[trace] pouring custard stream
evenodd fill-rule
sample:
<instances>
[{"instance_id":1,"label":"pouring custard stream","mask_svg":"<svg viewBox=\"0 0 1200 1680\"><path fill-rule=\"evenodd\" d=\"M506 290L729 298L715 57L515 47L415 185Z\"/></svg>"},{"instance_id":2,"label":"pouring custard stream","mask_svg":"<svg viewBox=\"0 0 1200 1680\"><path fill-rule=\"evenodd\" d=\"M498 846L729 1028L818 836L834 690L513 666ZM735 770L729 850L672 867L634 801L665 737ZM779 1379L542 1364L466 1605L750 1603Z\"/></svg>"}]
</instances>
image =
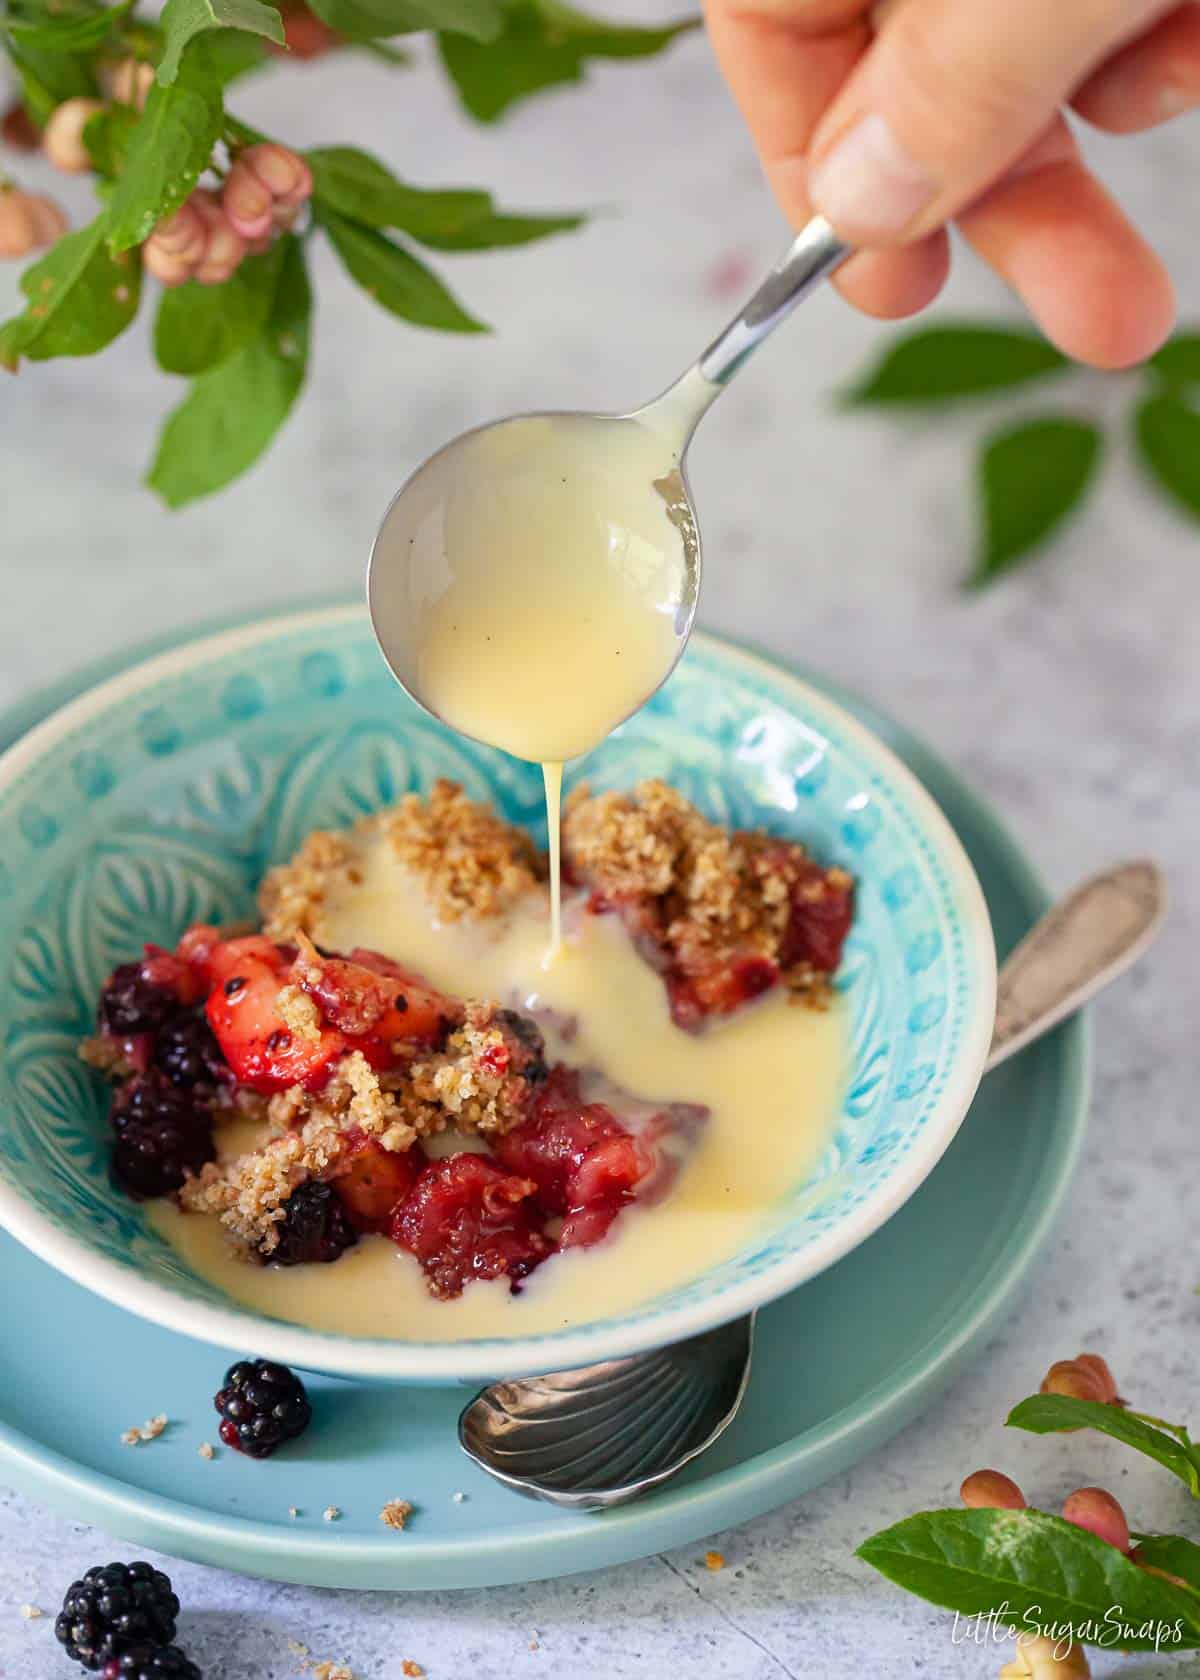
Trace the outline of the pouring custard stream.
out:
<instances>
[{"instance_id":1,"label":"pouring custard stream","mask_svg":"<svg viewBox=\"0 0 1200 1680\"><path fill-rule=\"evenodd\" d=\"M388 658L430 709L458 731L544 767L552 870L552 956L559 944L558 806L563 762L595 747L657 689L678 656L677 622L695 584L695 542L685 507L676 451L670 440L638 421L566 415L520 417L466 435L426 463L404 489L385 521L372 566L371 599Z\"/></svg>"}]
</instances>

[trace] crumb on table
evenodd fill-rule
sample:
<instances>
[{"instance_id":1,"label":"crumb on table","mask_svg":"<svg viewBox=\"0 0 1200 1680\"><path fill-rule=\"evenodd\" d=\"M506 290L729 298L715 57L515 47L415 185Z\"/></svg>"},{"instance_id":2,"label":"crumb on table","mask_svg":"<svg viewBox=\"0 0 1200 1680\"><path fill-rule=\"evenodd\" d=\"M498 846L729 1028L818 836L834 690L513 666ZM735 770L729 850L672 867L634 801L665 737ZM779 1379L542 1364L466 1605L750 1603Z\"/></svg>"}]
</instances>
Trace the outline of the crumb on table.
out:
<instances>
[{"instance_id":1,"label":"crumb on table","mask_svg":"<svg viewBox=\"0 0 1200 1680\"><path fill-rule=\"evenodd\" d=\"M705 1567L711 1572L717 1572L725 1568L727 1561L721 1552L714 1550L708 1550L704 1557Z\"/></svg>"}]
</instances>

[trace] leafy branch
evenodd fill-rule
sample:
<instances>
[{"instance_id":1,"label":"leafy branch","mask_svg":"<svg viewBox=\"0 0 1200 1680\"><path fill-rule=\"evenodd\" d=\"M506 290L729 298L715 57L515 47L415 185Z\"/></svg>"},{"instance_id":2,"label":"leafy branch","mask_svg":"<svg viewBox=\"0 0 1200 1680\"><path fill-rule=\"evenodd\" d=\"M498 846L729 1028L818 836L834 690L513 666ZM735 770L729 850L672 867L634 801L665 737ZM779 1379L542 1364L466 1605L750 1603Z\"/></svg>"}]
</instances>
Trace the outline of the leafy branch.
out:
<instances>
[{"instance_id":1,"label":"leafy branch","mask_svg":"<svg viewBox=\"0 0 1200 1680\"><path fill-rule=\"evenodd\" d=\"M977 451L974 473L979 532L974 562L966 581L971 586L987 585L1029 559L1083 507L1105 453L1102 427L1086 415L1067 409L1022 419L986 433ZM958 406L1064 380L1073 364L1033 332L983 324L953 322L904 334L842 399L847 408L876 408L895 413L958 411ZM1150 484L1191 520L1200 521L1200 333L1188 330L1176 336L1134 376L1140 387L1128 419L1130 438ZM1124 375L1091 374L1092 381L1127 379Z\"/></svg>"},{"instance_id":2,"label":"leafy branch","mask_svg":"<svg viewBox=\"0 0 1200 1680\"><path fill-rule=\"evenodd\" d=\"M1183 1536L1132 1533L1117 1499L1100 1488L1081 1488L1066 1500L1061 1517L1028 1507L1018 1486L998 1471L981 1470L966 1478L960 1490L966 1509L926 1510L865 1539L856 1554L895 1584L936 1605L969 1616L985 1616L1023 1633L1039 1662L1010 1672L1087 1676L1083 1645L1116 1646L1125 1651L1200 1650L1200 1545ZM1022 1400L1005 1420L1009 1426L1040 1434L1095 1429L1166 1468L1200 1499L1200 1452L1185 1426L1132 1411L1118 1397L1107 1366L1097 1355L1084 1354L1051 1367L1040 1393Z\"/></svg>"},{"instance_id":3,"label":"leafy branch","mask_svg":"<svg viewBox=\"0 0 1200 1680\"><path fill-rule=\"evenodd\" d=\"M657 54L698 19L652 29L613 24L552 0L309 0L168 0L156 22L137 16L137 0L12 0L0 20L0 41L21 92L3 120L3 139L14 148L40 146L52 163L71 173L91 172L100 203L88 227L62 234L66 219L53 201L26 192L0 170L0 253L19 255L55 241L20 278L25 308L0 327L0 366L98 353L130 326L154 281L162 284L152 343L162 371L190 383L164 427L147 481L172 508L219 490L259 460L293 409L305 379L313 313L305 250L312 235L326 238L351 279L388 314L425 329L466 334L487 330L417 249L442 255L512 248L576 230L585 218L577 212L513 213L480 188L425 188L403 181L372 155L347 144L295 149L248 127L227 104L232 85L284 57L366 48L389 69L404 70L409 58L395 39L430 31L441 63L467 112L487 122L537 92L581 80L588 62Z\"/></svg>"}]
</instances>

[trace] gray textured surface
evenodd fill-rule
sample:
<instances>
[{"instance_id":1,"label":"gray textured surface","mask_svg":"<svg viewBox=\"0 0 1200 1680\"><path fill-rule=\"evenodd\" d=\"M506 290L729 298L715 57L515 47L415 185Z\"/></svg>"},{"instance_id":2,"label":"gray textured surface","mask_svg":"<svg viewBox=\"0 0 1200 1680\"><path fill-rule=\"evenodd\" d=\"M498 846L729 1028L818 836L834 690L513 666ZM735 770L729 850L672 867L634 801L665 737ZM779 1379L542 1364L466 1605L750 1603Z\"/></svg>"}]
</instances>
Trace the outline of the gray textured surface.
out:
<instances>
[{"instance_id":1,"label":"gray textured surface","mask_svg":"<svg viewBox=\"0 0 1200 1680\"><path fill-rule=\"evenodd\" d=\"M1122 852L1151 850L1170 866L1177 898L1167 935L1137 975L1097 1009L1096 1095L1085 1164L1031 1294L970 1375L902 1437L835 1484L719 1541L730 1567L709 1575L696 1548L595 1576L507 1590L403 1599L276 1587L186 1565L172 1570L187 1607L182 1634L212 1680L282 1680L299 1672L288 1637L372 1680L395 1680L407 1656L438 1680L562 1674L717 1676L993 1675L998 1653L953 1645L949 1620L886 1586L851 1557L858 1539L883 1522L951 1498L959 1477L980 1462L1005 1462L1047 1503L1081 1481L1109 1482L1146 1528L1192 1522L1183 1491L1092 1438L1004 1440L1001 1416L1053 1358L1096 1346L1148 1410L1185 1411L1197 1388L1194 1046L1200 726L1195 627L1200 598L1196 535L1143 492L1118 425L1132 381L1080 378L1020 407L1098 405L1115 419L1110 463L1090 509L1045 562L979 600L956 589L969 541L969 439L987 421L913 427L831 413L827 394L869 355L879 330L821 296L721 403L697 443L693 469L710 562L702 618L854 684L926 734L997 802L1057 887ZM171 391L131 337L98 362L31 369L3 388L5 607L0 619L0 705L101 651L206 616L355 585L375 520L395 484L427 450L467 424L528 405L622 406L656 389L703 343L732 300L718 296L720 266L772 261L782 233L700 39L662 63L598 71L585 88L532 103L496 132L469 127L432 74L392 79L365 59L301 69L245 91L240 109L288 138L368 142L419 183L483 180L519 206L614 205L582 237L495 258L452 260L460 293L501 329L493 339L456 340L410 332L372 310L323 260L313 386L269 462L230 494L171 519L136 483ZM22 1601L50 1609L75 1571L129 1549L12 1499L0 1506L0 1674L19 1680L65 1676L46 1622L22 1621ZM1103 153L1112 180L1171 259L1186 303L1200 282L1193 217L1179 214L1177 186L1197 165L1196 129L1185 127ZM954 278L948 308L1012 312L1003 290L970 262ZM1179 1674L1176 1663L1102 1657L1098 1674Z\"/></svg>"}]
</instances>

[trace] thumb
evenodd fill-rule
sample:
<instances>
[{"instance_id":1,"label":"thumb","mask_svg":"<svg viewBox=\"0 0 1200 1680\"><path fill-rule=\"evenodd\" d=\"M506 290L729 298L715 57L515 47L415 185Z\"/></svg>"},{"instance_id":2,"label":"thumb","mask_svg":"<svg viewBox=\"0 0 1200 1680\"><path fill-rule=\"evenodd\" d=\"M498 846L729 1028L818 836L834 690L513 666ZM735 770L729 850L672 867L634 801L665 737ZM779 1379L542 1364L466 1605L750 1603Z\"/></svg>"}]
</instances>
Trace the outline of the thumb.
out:
<instances>
[{"instance_id":1,"label":"thumb","mask_svg":"<svg viewBox=\"0 0 1200 1680\"><path fill-rule=\"evenodd\" d=\"M878 11L879 35L822 120L810 147L809 195L815 206L851 244L904 243L935 229L994 182L1038 136L1074 87L1115 49L1141 33L1172 6L1170 0L962 0L895 0Z\"/></svg>"}]
</instances>

